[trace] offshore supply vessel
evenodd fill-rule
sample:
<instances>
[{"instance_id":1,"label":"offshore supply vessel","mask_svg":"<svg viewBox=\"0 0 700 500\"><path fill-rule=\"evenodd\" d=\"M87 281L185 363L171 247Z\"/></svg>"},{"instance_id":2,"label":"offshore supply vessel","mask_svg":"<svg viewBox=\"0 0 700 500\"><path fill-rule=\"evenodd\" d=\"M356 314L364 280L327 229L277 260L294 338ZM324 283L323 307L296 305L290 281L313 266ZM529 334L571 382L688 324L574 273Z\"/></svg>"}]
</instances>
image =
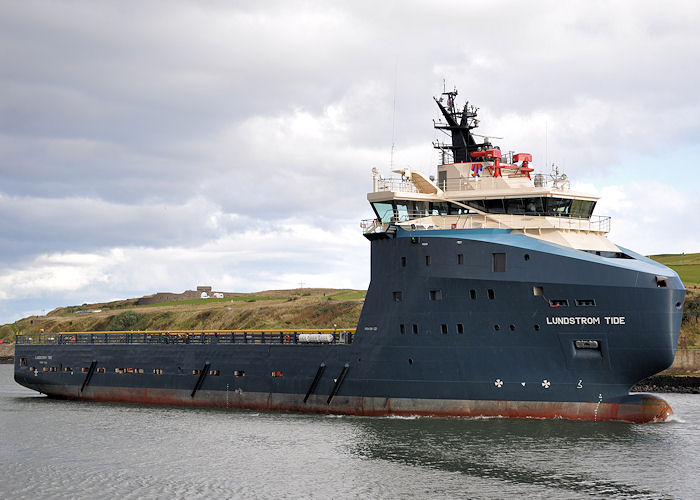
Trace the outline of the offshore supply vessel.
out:
<instances>
[{"instance_id":1,"label":"offshore supply vessel","mask_svg":"<svg viewBox=\"0 0 700 500\"><path fill-rule=\"evenodd\" d=\"M633 384L672 365L679 333L685 290L675 271L609 241L610 218L592 215L598 197L573 192L565 175L534 174L529 153L504 153L488 139L472 132L479 124L475 106L456 107L456 90L434 98L442 116L435 124L451 141L434 143L441 156L436 178L407 169L394 170L399 176L386 179L373 169L373 190L367 196L376 217L361 223L371 247L371 283L355 330L313 330L161 332L101 332L17 335L15 381L51 397L83 400L370 415L497 416L646 422L666 419L673 411L666 402L653 395L628 393Z\"/></svg>"}]
</instances>

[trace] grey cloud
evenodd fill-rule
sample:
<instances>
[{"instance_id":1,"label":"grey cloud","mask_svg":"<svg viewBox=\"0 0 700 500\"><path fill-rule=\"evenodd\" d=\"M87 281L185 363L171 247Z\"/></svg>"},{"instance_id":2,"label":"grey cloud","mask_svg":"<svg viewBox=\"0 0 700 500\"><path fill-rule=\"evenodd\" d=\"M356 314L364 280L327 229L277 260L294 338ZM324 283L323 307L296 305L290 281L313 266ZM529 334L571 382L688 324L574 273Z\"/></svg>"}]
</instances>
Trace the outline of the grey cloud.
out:
<instances>
[{"instance_id":1,"label":"grey cloud","mask_svg":"<svg viewBox=\"0 0 700 500\"><path fill-rule=\"evenodd\" d=\"M25 255L63 251L92 251L114 247L137 246L151 246L160 247L193 245L222 235L222 230L211 220L217 207L202 200L190 200L180 205L120 205L95 199L79 198L25 198L0 196L0 213L4 214L0 227L0 233L6 242L22 242L23 246L7 245L3 247L2 260L7 262ZM239 220L238 229L248 226L245 220Z\"/></svg>"}]
</instances>

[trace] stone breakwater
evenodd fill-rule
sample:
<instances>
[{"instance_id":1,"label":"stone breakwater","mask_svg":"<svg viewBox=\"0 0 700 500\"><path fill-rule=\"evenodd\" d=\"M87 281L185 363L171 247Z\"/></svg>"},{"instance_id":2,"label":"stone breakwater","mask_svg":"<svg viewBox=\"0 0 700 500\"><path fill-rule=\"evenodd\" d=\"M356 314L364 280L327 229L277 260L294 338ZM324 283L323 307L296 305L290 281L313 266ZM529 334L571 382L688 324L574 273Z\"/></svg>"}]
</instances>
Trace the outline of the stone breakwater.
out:
<instances>
[{"instance_id":1,"label":"stone breakwater","mask_svg":"<svg viewBox=\"0 0 700 500\"><path fill-rule=\"evenodd\" d=\"M3 342L0 346L0 364L12 364L14 361L14 344L7 343Z\"/></svg>"}]
</instances>

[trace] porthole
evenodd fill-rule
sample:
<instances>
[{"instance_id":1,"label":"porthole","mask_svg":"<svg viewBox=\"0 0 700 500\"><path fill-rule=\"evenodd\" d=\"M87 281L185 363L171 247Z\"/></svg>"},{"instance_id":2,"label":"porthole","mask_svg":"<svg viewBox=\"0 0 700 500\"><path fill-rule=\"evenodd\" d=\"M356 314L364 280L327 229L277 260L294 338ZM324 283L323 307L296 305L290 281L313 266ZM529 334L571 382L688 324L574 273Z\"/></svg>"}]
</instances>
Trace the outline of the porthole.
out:
<instances>
[{"instance_id":1,"label":"porthole","mask_svg":"<svg viewBox=\"0 0 700 500\"><path fill-rule=\"evenodd\" d=\"M514 324L510 324L509 327L511 331L515 331L516 328Z\"/></svg>"},{"instance_id":2,"label":"porthole","mask_svg":"<svg viewBox=\"0 0 700 500\"><path fill-rule=\"evenodd\" d=\"M413 360L412 358L408 358L408 362L410 366L411 365L413 364Z\"/></svg>"},{"instance_id":3,"label":"porthole","mask_svg":"<svg viewBox=\"0 0 700 500\"><path fill-rule=\"evenodd\" d=\"M500 330L500 326L498 324L494 324L493 328L494 328L495 331L499 331Z\"/></svg>"},{"instance_id":4,"label":"porthole","mask_svg":"<svg viewBox=\"0 0 700 500\"><path fill-rule=\"evenodd\" d=\"M529 254L525 254L524 256L524 260L527 261L531 260L530 259L530 255Z\"/></svg>"},{"instance_id":5,"label":"porthole","mask_svg":"<svg viewBox=\"0 0 700 500\"><path fill-rule=\"evenodd\" d=\"M540 330L540 326L539 324L535 324L534 327L535 331L539 331Z\"/></svg>"}]
</instances>

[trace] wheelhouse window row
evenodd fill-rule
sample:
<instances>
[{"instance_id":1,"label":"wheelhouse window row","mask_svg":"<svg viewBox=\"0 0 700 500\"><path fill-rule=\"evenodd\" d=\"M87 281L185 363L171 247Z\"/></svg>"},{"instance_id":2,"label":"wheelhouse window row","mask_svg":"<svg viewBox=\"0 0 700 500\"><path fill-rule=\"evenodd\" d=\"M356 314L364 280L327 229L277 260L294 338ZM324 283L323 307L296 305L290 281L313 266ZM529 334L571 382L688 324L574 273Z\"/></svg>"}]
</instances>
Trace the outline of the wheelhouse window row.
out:
<instances>
[{"instance_id":1,"label":"wheelhouse window row","mask_svg":"<svg viewBox=\"0 0 700 500\"><path fill-rule=\"evenodd\" d=\"M473 200L458 200L460 204L468 206L476 210L471 210L450 202L437 202L406 200L397 200L371 203L375 214L382 223L403 222L416 218L441 215L475 214L477 210L488 213L545 216L560 216L580 218L590 218L596 205L595 201L568 198L552 197L520 197L518 198L504 198Z\"/></svg>"}]
</instances>

